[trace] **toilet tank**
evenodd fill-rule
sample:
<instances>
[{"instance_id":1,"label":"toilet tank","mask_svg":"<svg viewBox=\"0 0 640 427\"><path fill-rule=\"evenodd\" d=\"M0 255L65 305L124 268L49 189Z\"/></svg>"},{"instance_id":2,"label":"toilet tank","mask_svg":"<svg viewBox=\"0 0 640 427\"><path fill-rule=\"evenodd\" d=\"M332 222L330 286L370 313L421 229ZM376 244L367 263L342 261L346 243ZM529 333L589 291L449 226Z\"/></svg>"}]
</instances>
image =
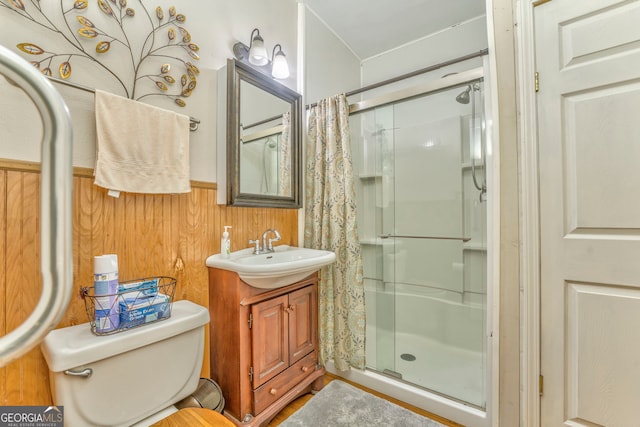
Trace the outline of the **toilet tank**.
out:
<instances>
[{"instance_id":1,"label":"toilet tank","mask_svg":"<svg viewBox=\"0 0 640 427\"><path fill-rule=\"evenodd\" d=\"M40 346L49 367L52 396L55 405L64 406L65 426L128 426L168 407L194 392L198 385L204 353L204 327L209 321L208 309L188 301L177 301L173 303L171 318L112 335L97 336L92 333L88 323L54 330L47 335ZM91 372L91 376L75 375L84 372Z\"/></svg>"}]
</instances>

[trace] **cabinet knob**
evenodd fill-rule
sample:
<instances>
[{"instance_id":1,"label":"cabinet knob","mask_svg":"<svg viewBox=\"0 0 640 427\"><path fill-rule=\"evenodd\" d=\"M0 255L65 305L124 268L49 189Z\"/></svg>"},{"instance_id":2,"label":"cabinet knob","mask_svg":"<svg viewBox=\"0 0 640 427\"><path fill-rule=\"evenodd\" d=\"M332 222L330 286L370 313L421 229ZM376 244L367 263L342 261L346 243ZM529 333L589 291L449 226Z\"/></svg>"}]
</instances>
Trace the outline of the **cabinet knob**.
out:
<instances>
[{"instance_id":1,"label":"cabinet knob","mask_svg":"<svg viewBox=\"0 0 640 427\"><path fill-rule=\"evenodd\" d=\"M274 395L278 392L277 391L275 388L271 388L273 389L270 389L269 393L272 395Z\"/></svg>"},{"instance_id":2,"label":"cabinet knob","mask_svg":"<svg viewBox=\"0 0 640 427\"><path fill-rule=\"evenodd\" d=\"M310 367L304 366L301 368L302 372L306 372L304 373L308 372L309 368Z\"/></svg>"}]
</instances>

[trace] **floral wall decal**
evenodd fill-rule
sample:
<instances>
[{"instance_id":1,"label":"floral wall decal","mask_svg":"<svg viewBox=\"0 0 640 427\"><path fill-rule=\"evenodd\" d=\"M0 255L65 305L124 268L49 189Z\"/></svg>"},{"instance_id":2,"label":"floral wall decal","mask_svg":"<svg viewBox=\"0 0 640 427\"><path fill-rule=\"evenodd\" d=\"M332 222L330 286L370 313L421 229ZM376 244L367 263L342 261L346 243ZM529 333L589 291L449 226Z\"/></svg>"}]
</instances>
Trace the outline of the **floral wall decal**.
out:
<instances>
[{"instance_id":1,"label":"floral wall decal","mask_svg":"<svg viewBox=\"0 0 640 427\"><path fill-rule=\"evenodd\" d=\"M199 46L191 41L191 35L184 26L186 17L171 6L166 11L159 5L151 14L141 0L132 5L125 0L96 0L97 8L92 8L88 0L60 1L54 14L50 9L44 9L43 4L50 6L53 2L42 2L38 0L0 0L0 6L8 9L25 19L51 32L65 40L71 51L64 52L47 50L46 43L23 42L17 44L17 48L45 75L69 79L76 64L86 62L105 71L121 88L126 97L137 100L152 96L161 96L169 98L182 108L197 85L197 76L201 71L190 61L199 59ZM172 73L177 71L180 78L176 79ZM95 9L95 16L86 16ZM148 29L141 29L141 22L146 25ZM113 62L114 57L118 59L116 68Z\"/></svg>"}]
</instances>

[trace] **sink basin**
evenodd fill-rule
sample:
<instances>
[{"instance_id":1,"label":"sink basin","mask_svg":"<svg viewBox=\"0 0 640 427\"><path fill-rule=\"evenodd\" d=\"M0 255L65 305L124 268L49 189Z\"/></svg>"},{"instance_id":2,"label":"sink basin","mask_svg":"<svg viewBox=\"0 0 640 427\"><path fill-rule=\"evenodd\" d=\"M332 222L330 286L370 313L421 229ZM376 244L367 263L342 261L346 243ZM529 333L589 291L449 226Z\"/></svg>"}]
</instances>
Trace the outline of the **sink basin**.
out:
<instances>
[{"instance_id":1,"label":"sink basin","mask_svg":"<svg viewBox=\"0 0 640 427\"><path fill-rule=\"evenodd\" d=\"M243 281L256 288L268 289L279 288L297 282L323 267L335 262L335 254L330 251L288 246L287 244L274 247L274 252L255 255L252 247L231 253L229 259L223 259L219 253L207 258L206 263L208 267L217 268L236 272Z\"/></svg>"}]
</instances>

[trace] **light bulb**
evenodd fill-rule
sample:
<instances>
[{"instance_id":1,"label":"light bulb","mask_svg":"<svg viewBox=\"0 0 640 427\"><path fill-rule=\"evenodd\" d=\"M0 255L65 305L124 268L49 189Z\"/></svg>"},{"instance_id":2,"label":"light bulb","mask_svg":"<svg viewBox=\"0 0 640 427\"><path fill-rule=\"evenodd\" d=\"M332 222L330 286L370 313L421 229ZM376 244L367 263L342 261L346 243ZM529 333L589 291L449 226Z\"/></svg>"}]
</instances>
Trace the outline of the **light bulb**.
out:
<instances>
[{"instance_id":1,"label":"light bulb","mask_svg":"<svg viewBox=\"0 0 640 427\"><path fill-rule=\"evenodd\" d=\"M251 43L251 47L249 53L249 62L254 65L262 66L267 64L268 62L267 52L264 46L264 41L258 33L253 39Z\"/></svg>"},{"instance_id":2,"label":"light bulb","mask_svg":"<svg viewBox=\"0 0 640 427\"><path fill-rule=\"evenodd\" d=\"M288 65L285 54L280 49L275 55L273 59L272 70L272 76L277 79L283 79L288 78L290 74Z\"/></svg>"}]
</instances>

